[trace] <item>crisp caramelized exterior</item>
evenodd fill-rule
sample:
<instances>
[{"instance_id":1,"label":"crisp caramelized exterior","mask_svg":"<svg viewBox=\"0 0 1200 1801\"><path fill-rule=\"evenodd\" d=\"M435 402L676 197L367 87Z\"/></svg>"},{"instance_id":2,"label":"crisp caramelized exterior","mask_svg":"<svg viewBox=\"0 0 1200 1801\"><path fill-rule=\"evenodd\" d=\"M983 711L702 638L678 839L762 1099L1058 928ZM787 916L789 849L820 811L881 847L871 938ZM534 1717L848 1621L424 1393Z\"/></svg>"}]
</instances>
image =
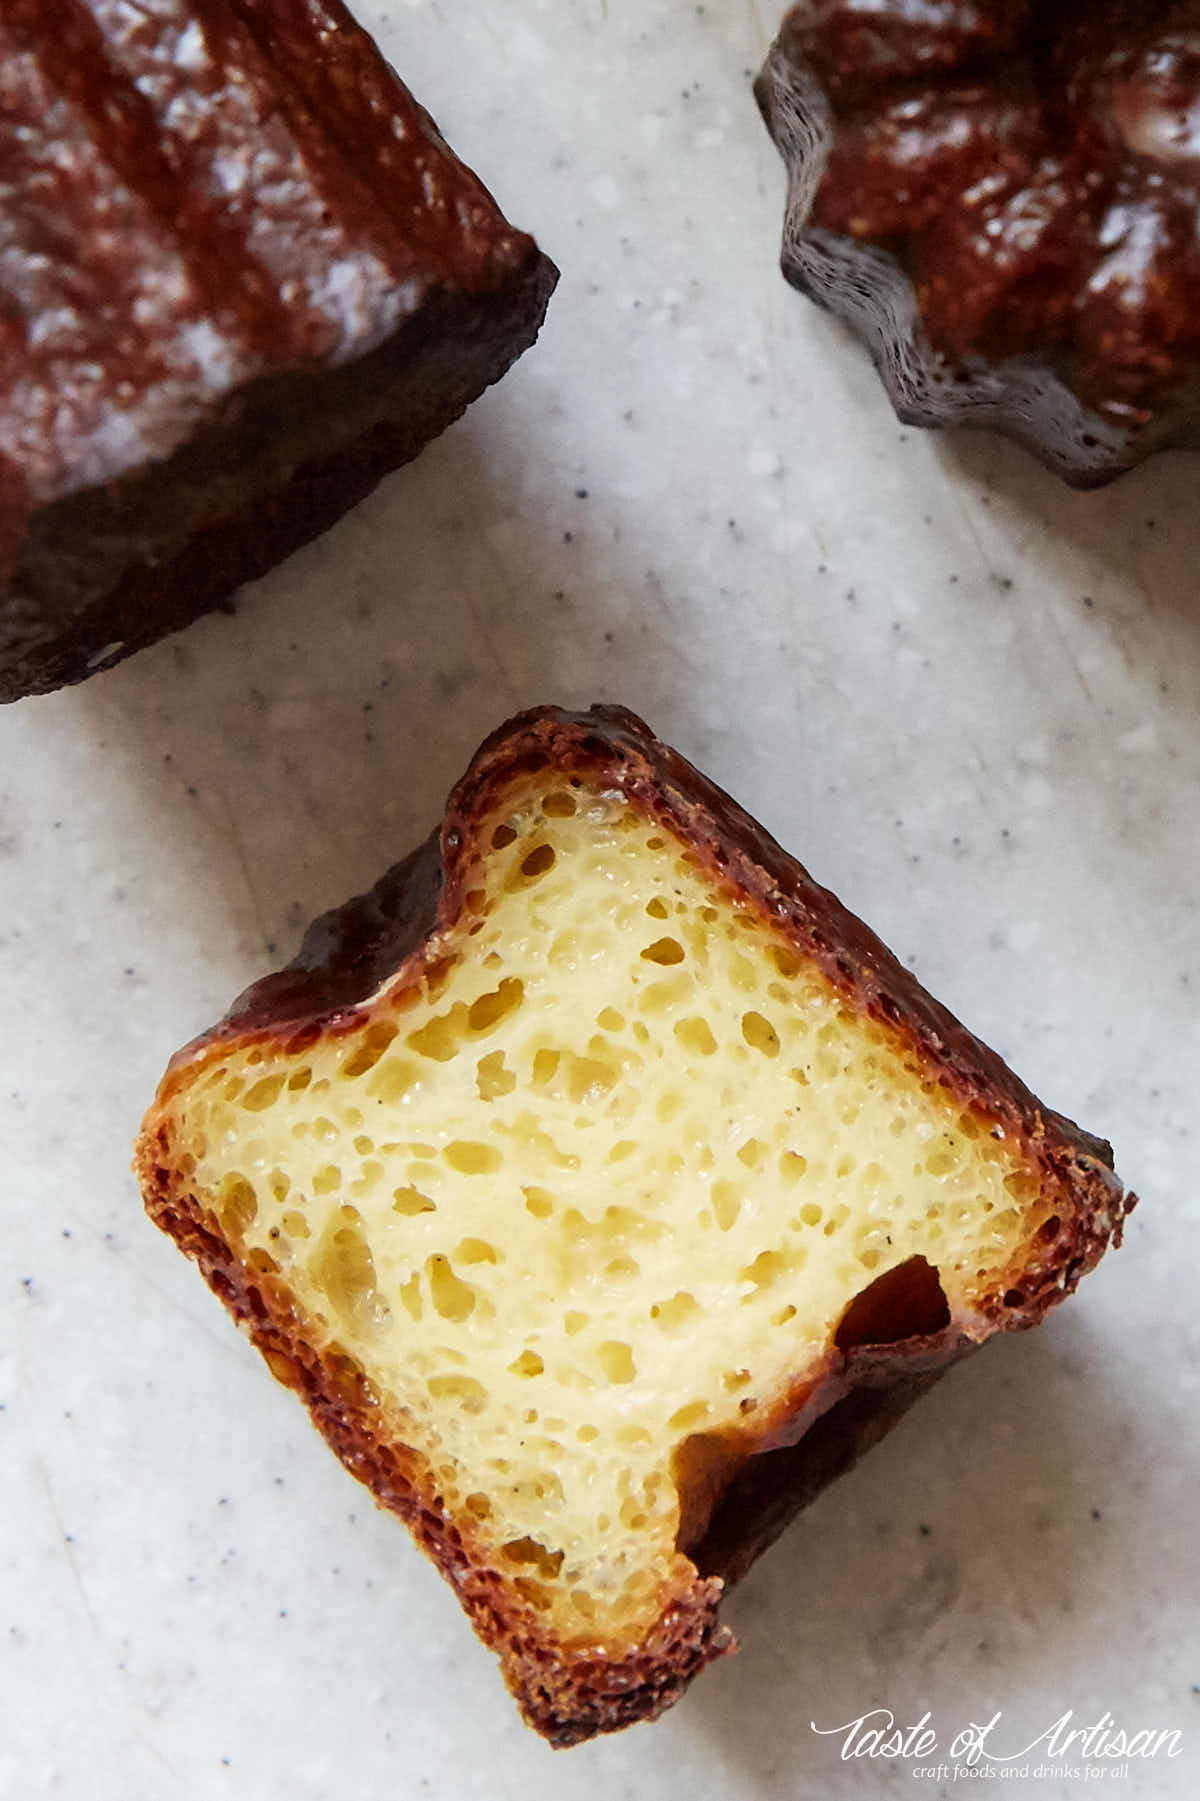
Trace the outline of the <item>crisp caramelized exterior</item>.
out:
<instances>
[{"instance_id":1,"label":"crisp caramelized exterior","mask_svg":"<svg viewBox=\"0 0 1200 1801\"><path fill-rule=\"evenodd\" d=\"M1118 1238L1127 1207L1106 1146L1042 1107L1001 1062L930 999L878 941L734 804L622 708L572 715L548 708L517 717L485 743L451 797L441 829L372 891L314 925L295 965L248 990L225 1021L174 1058L146 1120L136 1157L150 1215L190 1254L352 1471L399 1514L452 1582L531 1723L560 1746L658 1714L732 1639L717 1617L721 1594L801 1505L883 1433L944 1368L999 1329L1035 1323Z\"/></svg>"},{"instance_id":2,"label":"crisp caramelized exterior","mask_svg":"<svg viewBox=\"0 0 1200 1801\"><path fill-rule=\"evenodd\" d=\"M790 172L782 265L790 282L844 319L869 344L898 414L909 423L990 425L1017 438L1057 472L1080 487L1102 483L1159 448L1200 445L1200 12L1190 0L802 0L790 10L758 83L759 104Z\"/></svg>"},{"instance_id":3,"label":"crisp caramelized exterior","mask_svg":"<svg viewBox=\"0 0 1200 1801\"><path fill-rule=\"evenodd\" d=\"M0 702L77 681L227 601L235 588L317 534L444 428L535 339L557 273L529 237L511 228L479 181L459 160L339 0L13 0L0 11Z\"/></svg>"}]
</instances>

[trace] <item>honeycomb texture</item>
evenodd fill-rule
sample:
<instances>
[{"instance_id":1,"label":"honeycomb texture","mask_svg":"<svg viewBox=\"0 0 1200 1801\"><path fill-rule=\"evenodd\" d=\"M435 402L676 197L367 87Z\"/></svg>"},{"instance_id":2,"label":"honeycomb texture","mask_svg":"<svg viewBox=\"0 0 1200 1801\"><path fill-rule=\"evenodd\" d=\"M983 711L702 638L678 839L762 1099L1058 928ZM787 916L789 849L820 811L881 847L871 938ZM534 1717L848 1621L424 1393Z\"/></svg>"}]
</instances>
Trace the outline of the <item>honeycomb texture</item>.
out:
<instances>
[{"instance_id":1,"label":"honeycomb texture","mask_svg":"<svg viewBox=\"0 0 1200 1801\"><path fill-rule=\"evenodd\" d=\"M690 1576L689 1487L717 1451L778 1410L799 1377L822 1366L851 1300L888 1271L919 1255L935 1268L952 1315L967 1318L1049 1224L1052 1208L1020 1147L978 1107L958 1101L897 1030L852 1008L830 980L748 905L732 904L688 844L619 793L573 779L527 780L507 792L456 926L425 948L419 986L384 984L349 1031L294 1049L262 1042L213 1057L176 1103L177 1159L201 1205L248 1266L285 1283L312 1342L351 1355L398 1435L426 1460L447 1512L466 1521L493 1568L563 1642L634 1640L659 1614L663 1589Z\"/></svg>"}]
</instances>

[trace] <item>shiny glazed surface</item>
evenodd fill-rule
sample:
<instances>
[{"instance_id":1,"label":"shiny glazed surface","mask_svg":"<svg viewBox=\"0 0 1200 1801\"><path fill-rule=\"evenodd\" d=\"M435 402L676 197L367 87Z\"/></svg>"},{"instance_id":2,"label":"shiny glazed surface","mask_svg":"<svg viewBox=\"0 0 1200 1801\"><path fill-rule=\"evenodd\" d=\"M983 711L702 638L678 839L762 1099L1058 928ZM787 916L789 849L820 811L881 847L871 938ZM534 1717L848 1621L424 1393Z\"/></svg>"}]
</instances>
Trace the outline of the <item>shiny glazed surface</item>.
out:
<instances>
[{"instance_id":1,"label":"shiny glazed surface","mask_svg":"<svg viewBox=\"0 0 1200 1801\"><path fill-rule=\"evenodd\" d=\"M1115 426L1140 429L1198 378L1200 355L1200 7L1195 0L1124 0L1012 5L905 0L886 6L816 0L793 8L783 31L787 52L813 70L835 116L832 146L810 219L814 226L891 250L912 279L923 323L935 348L952 357L972 353L995 359L1029 353L1049 362L1086 404Z\"/></svg>"},{"instance_id":2,"label":"shiny glazed surface","mask_svg":"<svg viewBox=\"0 0 1200 1801\"><path fill-rule=\"evenodd\" d=\"M452 155L427 117L337 0L170 0L151 9L116 0L13 0L0 15L0 522L93 484L111 481L172 450L250 381L300 367L334 366L378 346L438 285L472 294L498 287L528 253L520 233L497 230L497 211L483 187Z\"/></svg>"}]
</instances>

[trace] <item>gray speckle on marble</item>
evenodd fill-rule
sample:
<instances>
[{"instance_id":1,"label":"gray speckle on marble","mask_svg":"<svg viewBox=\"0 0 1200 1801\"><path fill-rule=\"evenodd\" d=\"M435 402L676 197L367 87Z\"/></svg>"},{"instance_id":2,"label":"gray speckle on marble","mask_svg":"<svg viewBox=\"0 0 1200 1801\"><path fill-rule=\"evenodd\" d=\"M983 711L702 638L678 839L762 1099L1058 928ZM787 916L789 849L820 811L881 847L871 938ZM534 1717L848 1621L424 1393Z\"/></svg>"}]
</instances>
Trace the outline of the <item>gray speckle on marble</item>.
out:
<instances>
[{"instance_id":1,"label":"gray speckle on marble","mask_svg":"<svg viewBox=\"0 0 1200 1801\"><path fill-rule=\"evenodd\" d=\"M0 1797L398 1801L430 1793L465 1801L615 1800L840 1801L965 1792L887 1759L847 1763L813 1730L878 1706L952 1730L996 1711L1029 1741L1064 1711L1183 1731L1183 1753L1105 1782L1007 1779L1007 1794L1188 1798L1200 1791L1199 1328L1193 1293L1200 1256L1200 832L1200 460L1164 456L1100 495L1073 495L1007 443L898 431L866 358L776 273L783 179L748 90L783 6L684 7L665 0L517 0L498 10L395 0L358 9L448 137L564 270L541 342L464 420L330 532L217 616L75 689L0 712L0 968L2 972L0 1433L5 1455ZM742 1644L657 1725L554 1756L526 1731L448 1591L395 1524L369 1507L172 1247L144 1223L128 1167L131 1137L167 1056L268 966L293 954L307 918L363 888L425 833L477 740L519 706L597 699L627 702L745 803L1053 1104L1113 1138L1123 1174L1144 1196L1125 1245L1040 1332L1000 1344L958 1371L788 1534L728 1604Z\"/></svg>"}]
</instances>

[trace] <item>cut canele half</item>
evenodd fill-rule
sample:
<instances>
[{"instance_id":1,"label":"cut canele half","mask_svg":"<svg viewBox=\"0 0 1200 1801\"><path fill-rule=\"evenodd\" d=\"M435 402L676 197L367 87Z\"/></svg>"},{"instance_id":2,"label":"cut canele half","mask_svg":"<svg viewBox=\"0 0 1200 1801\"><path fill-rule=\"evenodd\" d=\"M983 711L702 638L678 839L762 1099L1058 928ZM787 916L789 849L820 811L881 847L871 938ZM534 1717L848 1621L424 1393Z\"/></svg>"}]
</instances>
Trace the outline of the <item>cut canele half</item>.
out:
<instances>
[{"instance_id":1,"label":"cut canele half","mask_svg":"<svg viewBox=\"0 0 1200 1801\"><path fill-rule=\"evenodd\" d=\"M363 897L314 925L296 964L249 989L225 1021L174 1058L144 1125L137 1161L150 1214L189 1253L354 1474L404 1519L450 1579L534 1727L561 1745L659 1713L732 1638L716 1617L721 1594L802 1504L874 1441L949 1364L999 1329L1036 1322L1098 1258L1132 1203L1112 1176L1108 1147L1040 1105L1003 1064L926 995L883 946L730 801L623 709L544 710L510 721L479 750L432 838Z\"/></svg>"}]
</instances>

